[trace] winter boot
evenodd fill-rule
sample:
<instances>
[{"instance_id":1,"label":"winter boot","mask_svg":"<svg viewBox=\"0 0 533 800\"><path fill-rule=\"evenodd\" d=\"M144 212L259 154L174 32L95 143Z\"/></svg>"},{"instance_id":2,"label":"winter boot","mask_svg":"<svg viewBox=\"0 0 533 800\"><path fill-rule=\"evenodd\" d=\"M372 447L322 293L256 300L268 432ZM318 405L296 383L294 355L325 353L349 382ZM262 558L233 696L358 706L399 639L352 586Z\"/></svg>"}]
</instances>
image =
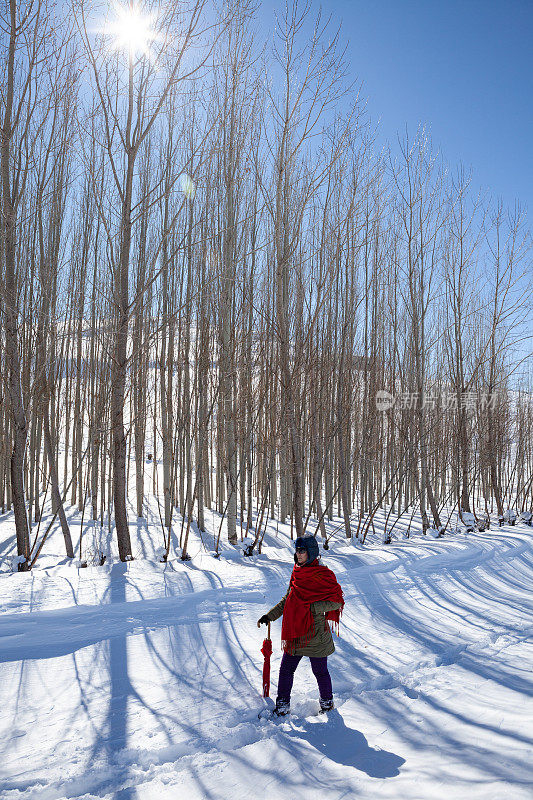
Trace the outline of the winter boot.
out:
<instances>
[{"instance_id":1,"label":"winter boot","mask_svg":"<svg viewBox=\"0 0 533 800\"><path fill-rule=\"evenodd\" d=\"M322 698L321 697L319 701L320 703L320 708L319 713L326 713L334 709L334 703L333 699L326 700Z\"/></svg>"},{"instance_id":2,"label":"winter boot","mask_svg":"<svg viewBox=\"0 0 533 800\"><path fill-rule=\"evenodd\" d=\"M276 705L272 713L276 716L281 717L290 714L290 701L277 697L276 700Z\"/></svg>"}]
</instances>

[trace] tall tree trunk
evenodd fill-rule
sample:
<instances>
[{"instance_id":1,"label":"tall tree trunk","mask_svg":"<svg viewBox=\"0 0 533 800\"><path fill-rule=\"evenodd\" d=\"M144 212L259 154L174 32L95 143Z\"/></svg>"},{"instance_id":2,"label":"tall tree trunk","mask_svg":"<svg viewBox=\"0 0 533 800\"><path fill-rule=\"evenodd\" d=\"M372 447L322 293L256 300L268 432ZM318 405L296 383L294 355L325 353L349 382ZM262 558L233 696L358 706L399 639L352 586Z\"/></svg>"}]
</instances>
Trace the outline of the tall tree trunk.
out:
<instances>
[{"instance_id":1,"label":"tall tree trunk","mask_svg":"<svg viewBox=\"0 0 533 800\"><path fill-rule=\"evenodd\" d=\"M2 123L2 139L0 145L0 163L2 187L2 222L4 269L4 304L6 361L8 369L8 384L13 426L13 445L10 467L11 487L16 531L18 556L26 560L17 566L20 571L28 569L30 552L29 527L25 496L24 471L24 463L28 429L22 391L18 323L18 299L16 269L15 230L15 212L11 191L11 174L12 114L14 98L15 48L17 35L16 0L9 0L10 17L7 62L7 77L4 94L4 115Z\"/></svg>"},{"instance_id":2,"label":"tall tree trunk","mask_svg":"<svg viewBox=\"0 0 533 800\"><path fill-rule=\"evenodd\" d=\"M115 343L112 376L112 395L111 418L113 442L113 499L118 550L121 561L131 560L132 556L126 505L126 435L124 427L124 411L129 323L129 262L131 242L131 216L134 161L133 155L129 151L127 159L127 167L122 210L120 251L116 272L115 296L116 318Z\"/></svg>"}]
</instances>

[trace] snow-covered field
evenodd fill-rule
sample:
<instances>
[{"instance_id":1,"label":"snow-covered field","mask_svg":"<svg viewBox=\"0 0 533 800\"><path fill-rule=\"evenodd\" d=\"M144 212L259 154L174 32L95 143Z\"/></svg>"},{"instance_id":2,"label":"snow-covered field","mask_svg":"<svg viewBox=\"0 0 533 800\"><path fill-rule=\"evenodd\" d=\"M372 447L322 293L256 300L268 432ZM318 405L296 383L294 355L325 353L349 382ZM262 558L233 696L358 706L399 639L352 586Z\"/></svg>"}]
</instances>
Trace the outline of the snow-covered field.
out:
<instances>
[{"instance_id":1,"label":"snow-covered field","mask_svg":"<svg viewBox=\"0 0 533 800\"><path fill-rule=\"evenodd\" d=\"M241 548L223 547L220 560L212 557L212 537L192 536L189 563L173 558L164 566L154 556L161 537L156 526L141 527L134 561L126 565L109 558L104 566L82 569L60 562L61 533L56 532L33 574L10 573L4 558L0 580L0 796L4 800L55 800L69 798L128 800L230 799L309 800L351 798L414 800L520 800L533 797L532 631L533 530L521 524L481 534L453 533L438 541L417 536L385 546L373 542L363 548L336 538L322 560L336 572L347 600L334 655L329 659L337 707L327 718L318 715L317 688L306 658L298 667L293 694L293 713L287 721L260 720L263 627L259 632L255 621L283 595L292 567L291 543L285 528L268 532L262 555L244 559ZM0 558L13 553L13 523L0 520ZM280 654L280 621L272 626L274 648L271 694L275 693Z\"/></svg>"}]
</instances>

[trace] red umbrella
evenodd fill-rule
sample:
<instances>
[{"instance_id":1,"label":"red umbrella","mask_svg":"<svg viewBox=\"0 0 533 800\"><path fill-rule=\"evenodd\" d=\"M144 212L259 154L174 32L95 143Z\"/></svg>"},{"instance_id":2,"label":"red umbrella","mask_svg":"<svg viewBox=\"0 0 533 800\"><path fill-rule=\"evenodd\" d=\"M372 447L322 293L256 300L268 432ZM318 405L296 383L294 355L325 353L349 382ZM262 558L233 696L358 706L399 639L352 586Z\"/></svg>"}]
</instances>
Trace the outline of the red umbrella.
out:
<instances>
[{"instance_id":1,"label":"red umbrella","mask_svg":"<svg viewBox=\"0 0 533 800\"><path fill-rule=\"evenodd\" d=\"M263 697L269 697L270 679L270 659L272 652L272 642L270 636L270 621L268 624L268 629L267 638L263 640L263 645L261 651L264 656L263 675Z\"/></svg>"}]
</instances>

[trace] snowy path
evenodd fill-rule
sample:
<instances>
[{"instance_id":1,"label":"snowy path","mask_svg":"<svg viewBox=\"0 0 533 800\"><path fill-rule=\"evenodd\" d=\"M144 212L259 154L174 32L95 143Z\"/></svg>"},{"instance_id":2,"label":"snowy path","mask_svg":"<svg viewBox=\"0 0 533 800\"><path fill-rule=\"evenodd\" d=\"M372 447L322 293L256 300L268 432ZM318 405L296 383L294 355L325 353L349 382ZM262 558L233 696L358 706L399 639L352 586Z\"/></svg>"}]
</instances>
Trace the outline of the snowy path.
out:
<instances>
[{"instance_id":1,"label":"snowy path","mask_svg":"<svg viewBox=\"0 0 533 800\"><path fill-rule=\"evenodd\" d=\"M326 720L316 716L316 687L306 660L296 674L291 721L258 721L262 634L255 620L281 596L290 574L290 550L277 546L254 560L197 555L192 562L164 565L143 561L82 570L61 567L26 575L0 574L4 613L0 615L0 797L4 800L57 800L61 798L155 800L242 798L362 798L524 800L533 796L532 632L533 540L531 529L517 527L466 537L411 541L360 550L340 542L323 560L334 569L344 589L347 603L335 654L329 659L338 709ZM278 622L274 627L273 694L280 656Z\"/></svg>"}]
</instances>

